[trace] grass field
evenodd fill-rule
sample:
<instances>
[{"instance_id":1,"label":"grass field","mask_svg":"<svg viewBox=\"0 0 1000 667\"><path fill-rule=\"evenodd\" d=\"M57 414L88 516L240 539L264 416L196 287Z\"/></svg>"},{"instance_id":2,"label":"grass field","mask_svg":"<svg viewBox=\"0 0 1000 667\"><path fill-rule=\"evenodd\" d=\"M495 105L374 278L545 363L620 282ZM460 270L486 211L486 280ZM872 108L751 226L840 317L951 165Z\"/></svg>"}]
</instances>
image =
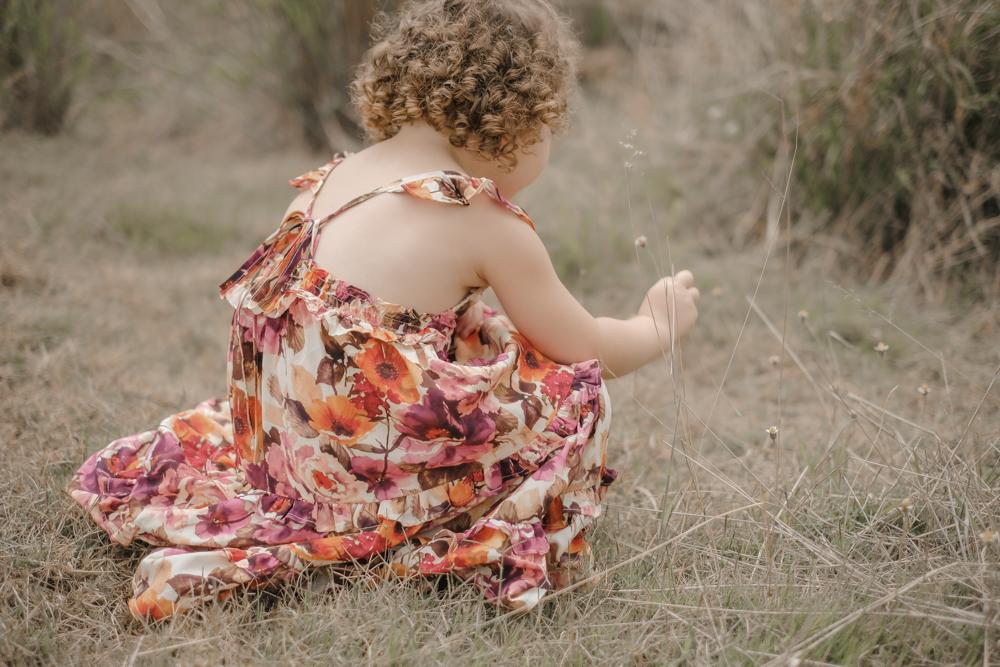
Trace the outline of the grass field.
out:
<instances>
[{"instance_id":1,"label":"grass field","mask_svg":"<svg viewBox=\"0 0 1000 667\"><path fill-rule=\"evenodd\" d=\"M526 617L504 616L483 603L477 591L451 583L431 593L407 581L325 583L315 576L277 590L247 594L149 629L133 621L125 605L135 565L151 546L115 546L61 490L87 454L117 437L150 428L167 415L223 392L229 312L215 288L277 223L293 193L285 180L326 161L293 146L235 136L225 100L205 107L206 93L192 105L166 88L141 100L117 100L81 116L74 131L47 140L16 132L0 137L0 396L0 664L632 664L996 664L1000 651L1000 314L987 302L954 298L932 303L905 281L868 285L852 277L863 272L824 240L792 261L787 248L784 169L741 177L762 186L779 233L736 244L721 241L694 216L725 197L726 172L709 174L704 165L723 154L722 144L685 135L698 127L672 98L658 98L680 126L666 134L664 114L609 95L588 97L573 135L556 148L550 169L518 200L535 218L563 278L594 314L629 316L649 284L672 268L692 268L703 295L699 325L678 354L610 383L613 413L609 464L620 472L592 538L596 574L590 586L551 596Z\"/></svg>"}]
</instances>

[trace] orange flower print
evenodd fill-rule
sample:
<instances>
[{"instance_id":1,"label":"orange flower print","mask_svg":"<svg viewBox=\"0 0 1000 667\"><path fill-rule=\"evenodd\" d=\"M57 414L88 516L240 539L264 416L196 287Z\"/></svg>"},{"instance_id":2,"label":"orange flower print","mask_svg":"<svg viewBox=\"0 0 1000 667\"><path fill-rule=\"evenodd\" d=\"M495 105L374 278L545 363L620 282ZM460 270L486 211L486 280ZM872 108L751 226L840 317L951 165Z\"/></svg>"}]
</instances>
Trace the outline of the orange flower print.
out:
<instances>
[{"instance_id":1,"label":"orange flower print","mask_svg":"<svg viewBox=\"0 0 1000 667\"><path fill-rule=\"evenodd\" d=\"M318 466L311 469L310 475L315 485L316 491L325 497L334 499L338 501L350 502L362 497L366 491L366 484L343 468L336 460L326 460L322 458L310 457L310 461L297 464L301 469L310 466Z\"/></svg>"},{"instance_id":2,"label":"orange flower print","mask_svg":"<svg viewBox=\"0 0 1000 667\"><path fill-rule=\"evenodd\" d=\"M416 386L417 381L414 377L419 371L414 367L400 354L396 348L374 337L355 358L356 363L369 381L377 388L385 393L393 403L414 403L420 399Z\"/></svg>"},{"instance_id":3,"label":"orange flower print","mask_svg":"<svg viewBox=\"0 0 1000 667\"><path fill-rule=\"evenodd\" d=\"M309 424L318 431L333 436L337 443L343 446L349 446L355 443L375 426L375 422L369 420L367 414L356 405L350 398L340 395L334 395L322 400L311 403L304 403L304 407L309 417Z\"/></svg>"},{"instance_id":4,"label":"orange flower print","mask_svg":"<svg viewBox=\"0 0 1000 667\"><path fill-rule=\"evenodd\" d=\"M255 444L257 428L261 421L261 406L256 397L250 396L234 386L231 392L234 443L242 460L255 463L260 460L262 452L257 450Z\"/></svg>"},{"instance_id":5,"label":"orange flower print","mask_svg":"<svg viewBox=\"0 0 1000 667\"><path fill-rule=\"evenodd\" d=\"M448 488L448 497L453 507L463 507L467 505L476 498L475 486L471 480L467 478L463 478Z\"/></svg>"},{"instance_id":6,"label":"orange flower print","mask_svg":"<svg viewBox=\"0 0 1000 667\"><path fill-rule=\"evenodd\" d=\"M127 603L132 614L137 618L144 620L161 620L175 613L175 604L176 594L170 586L169 581L172 574L172 569L169 562L161 562L159 567L155 568L153 575L146 578L141 589L136 590L135 594ZM170 549L163 552L170 553Z\"/></svg>"},{"instance_id":7,"label":"orange flower print","mask_svg":"<svg viewBox=\"0 0 1000 667\"><path fill-rule=\"evenodd\" d=\"M551 361L539 351L519 332L512 332L513 337L517 340L522 350L517 372L521 379L528 382L537 383L542 381L550 372L559 370L560 366Z\"/></svg>"},{"instance_id":8,"label":"orange flower print","mask_svg":"<svg viewBox=\"0 0 1000 667\"><path fill-rule=\"evenodd\" d=\"M225 441L223 431L219 424L207 414L195 411L176 414L170 426L179 440L186 462L198 469L204 469L206 462L210 461L222 467L230 467L234 464L232 448Z\"/></svg>"}]
</instances>

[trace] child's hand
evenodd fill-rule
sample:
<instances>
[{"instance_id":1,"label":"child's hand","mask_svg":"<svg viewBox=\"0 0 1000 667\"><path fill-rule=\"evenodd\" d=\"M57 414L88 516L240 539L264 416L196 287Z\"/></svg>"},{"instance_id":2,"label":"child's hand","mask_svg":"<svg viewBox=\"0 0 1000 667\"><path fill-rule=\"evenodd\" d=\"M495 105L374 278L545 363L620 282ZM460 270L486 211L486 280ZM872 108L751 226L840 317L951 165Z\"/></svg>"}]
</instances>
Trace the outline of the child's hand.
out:
<instances>
[{"instance_id":1,"label":"child's hand","mask_svg":"<svg viewBox=\"0 0 1000 667\"><path fill-rule=\"evenodd\" d=\"M681 340L694 325L698 317L697 306L700 296L699 290L695 287L693 274L688 270L682 270L672 277L663 277L648 290L637 314L652 318L662 345L669 347L671 332L675 332L675 341Z\"/></svg>"}]
</instances>

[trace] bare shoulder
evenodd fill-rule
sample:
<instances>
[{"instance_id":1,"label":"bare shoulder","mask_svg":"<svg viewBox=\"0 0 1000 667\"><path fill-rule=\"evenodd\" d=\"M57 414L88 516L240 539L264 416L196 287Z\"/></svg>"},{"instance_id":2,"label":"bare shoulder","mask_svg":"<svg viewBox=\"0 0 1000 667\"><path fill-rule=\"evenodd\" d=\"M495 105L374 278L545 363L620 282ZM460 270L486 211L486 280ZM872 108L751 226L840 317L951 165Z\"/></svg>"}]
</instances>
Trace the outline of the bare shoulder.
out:
<instances>
[{"instance_id":1,"label":"bare shoulder","mask_svg":"<svg viewBox=\"0 0 1000 667\"><path fill-rule=\"evenodd\" d=\"M516 214L484 192L470 200L470 206L464 208L468 226L462 235L470 246L470 253L474 258L477 275L486 279L503 267L513 270L523 269L534 270L550 262L547 251L534 228Z\"/></svg>"},{"instance_id":2,"label":"bare shoulder","mask_svg":"<svg viewBox=\"0 0 1000 667\"><path fill-rule=\"evenodd\" d=\"M307 205L311 195L310 190L302 190L295 194L295 195L289 203L283 216L283 219L288 217L293 211L304 211Z\"/></svg>"}]
</instances>

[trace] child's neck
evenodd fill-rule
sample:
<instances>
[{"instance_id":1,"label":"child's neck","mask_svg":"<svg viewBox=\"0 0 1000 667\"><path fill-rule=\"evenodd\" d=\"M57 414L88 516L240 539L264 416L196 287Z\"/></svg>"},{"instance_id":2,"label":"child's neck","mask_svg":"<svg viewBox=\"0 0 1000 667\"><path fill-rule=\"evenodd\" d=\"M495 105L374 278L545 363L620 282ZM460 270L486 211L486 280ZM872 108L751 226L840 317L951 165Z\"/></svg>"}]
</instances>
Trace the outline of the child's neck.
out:
<instances>
[{"instance_id":1,"label":"child's neck","mask_svg":"<svg viewBox=\"0 0 1000 667\"><path fill-rule=\"evenodd\" d=\"M381 142L384 149L390 149L394 156L414 156L414 161L428 166L423 170L452 169L476 177L485 177L493 180L504 194L509 197L524 187L523 176L516 171L507 174L501 170L496 162L486 160L464 148L452 146L444 133L438 131L424 120L404 125L394 136Z\"/></svg>"}]
</instances>

